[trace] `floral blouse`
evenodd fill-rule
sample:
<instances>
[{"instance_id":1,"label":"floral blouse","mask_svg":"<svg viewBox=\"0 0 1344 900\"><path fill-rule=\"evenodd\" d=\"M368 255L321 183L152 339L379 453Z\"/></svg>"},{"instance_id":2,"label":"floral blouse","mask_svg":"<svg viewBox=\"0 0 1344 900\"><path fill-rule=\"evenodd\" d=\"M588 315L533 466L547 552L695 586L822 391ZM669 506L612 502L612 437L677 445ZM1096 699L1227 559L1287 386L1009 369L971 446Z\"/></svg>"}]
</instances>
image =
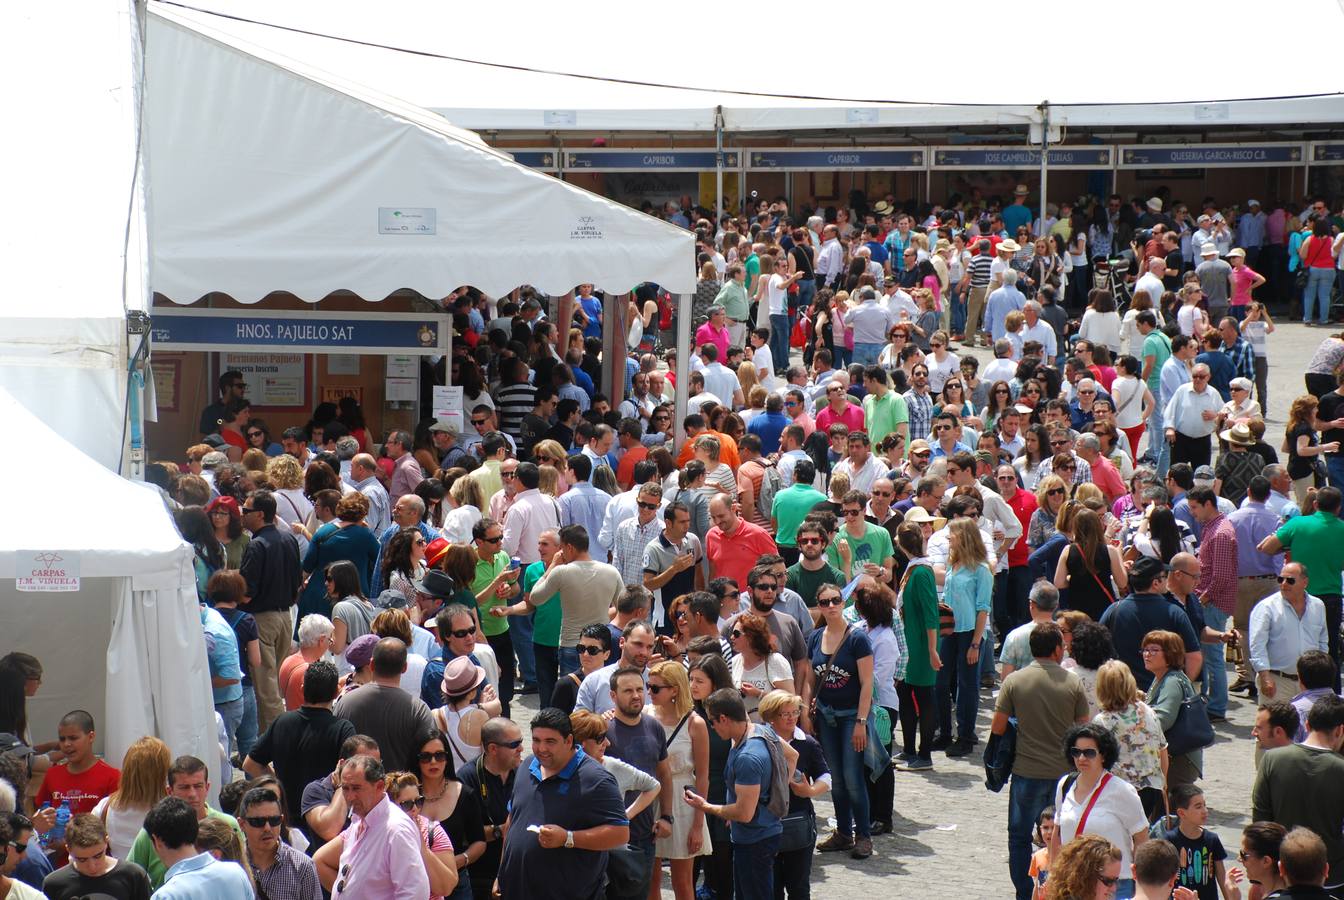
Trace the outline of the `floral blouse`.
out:
<instances>
[{"instance_id":1,"label":"floral blouse","mask_svg":"<svg viewBox=\"0 0 1344 900\"><path fill-rule=\"evenodd\" d=\"M1093 721L1105 727L1114 734L1119 745L1119 756L1111 771L1129 783L1137 790L1148 788L1162 789L1164 785L1161 766L1161 751L1168 745L1157 716L1151 708L1141 700L1118 712L1098 712Z\"/></svg>"}]
</instances>

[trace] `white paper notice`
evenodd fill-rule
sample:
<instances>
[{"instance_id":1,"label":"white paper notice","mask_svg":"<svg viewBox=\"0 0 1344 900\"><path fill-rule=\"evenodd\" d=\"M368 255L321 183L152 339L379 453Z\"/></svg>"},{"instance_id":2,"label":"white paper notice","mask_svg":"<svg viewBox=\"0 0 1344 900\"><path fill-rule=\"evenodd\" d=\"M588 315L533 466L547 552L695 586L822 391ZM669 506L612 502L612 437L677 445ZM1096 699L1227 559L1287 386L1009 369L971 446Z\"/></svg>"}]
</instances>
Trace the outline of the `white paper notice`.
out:
<instances>
[{"instance_id":1,"label":"white paper notice","mask_svg":"<svg viewBox=\"0 0 1344 900\"><path fill-rule=\"evenodd\" d=\"M417 399L418 387L416 380L412 378L394 378L390 377L385 380L385 401L390 402L413 402Z\"/></svg>"},{"instance_id":2,"label":"white paper notice","mask_svg":"<svg viewBox=\"0 0 1344 900\"><path fill-rule=\"evenodd\" d=\"M418 370L418 357L406 355L394 355L386 357L386 377L390 379L395 378L414 378Z\"/></svg>"},{"instance_id":3,"label":"white paper notice","mask_svg":"<svg viewBox=\"0 0 1344 900\"><path fill-rule=\"evenodd\" d=\"M16 555L16 587L18 591L37 592L70 592L80 590L80 555L78 551L19 551Z\"/></svg>"},{"instance_id":4,"label":"white paper notice","mask_svg":"<svg viewBox=\"0 0 1344 900\"><path fill-rule=\"evenodd\" d=\"M433 389L432 401L434 418L445 419L449 414L454 413L461 415L463 411L464 397L463 388L459 386L450 386L436 385Z\"/></svg>"}]
</instances>

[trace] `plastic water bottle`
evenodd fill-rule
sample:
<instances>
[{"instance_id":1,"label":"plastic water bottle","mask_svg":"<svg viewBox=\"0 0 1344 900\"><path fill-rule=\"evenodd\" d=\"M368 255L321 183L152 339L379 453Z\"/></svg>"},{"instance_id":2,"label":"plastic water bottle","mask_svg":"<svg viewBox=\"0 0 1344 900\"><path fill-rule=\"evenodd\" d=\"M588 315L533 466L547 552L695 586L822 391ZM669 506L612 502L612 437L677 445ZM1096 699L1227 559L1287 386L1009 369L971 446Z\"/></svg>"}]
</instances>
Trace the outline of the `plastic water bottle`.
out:
<instances>
[{"instance_id":1,"label":"plastic water bottle","mask_svg":"<svg viewBox=\"0 0 1344 900\"><path fill-rule=\"evenodd\" d=\"M56 815L55 824L49 834L49 840L54 841L63 841L64 839L67 825L73 815L70 806L69 801L63 800L57 810Z\"/></svg>"}]
</instances>

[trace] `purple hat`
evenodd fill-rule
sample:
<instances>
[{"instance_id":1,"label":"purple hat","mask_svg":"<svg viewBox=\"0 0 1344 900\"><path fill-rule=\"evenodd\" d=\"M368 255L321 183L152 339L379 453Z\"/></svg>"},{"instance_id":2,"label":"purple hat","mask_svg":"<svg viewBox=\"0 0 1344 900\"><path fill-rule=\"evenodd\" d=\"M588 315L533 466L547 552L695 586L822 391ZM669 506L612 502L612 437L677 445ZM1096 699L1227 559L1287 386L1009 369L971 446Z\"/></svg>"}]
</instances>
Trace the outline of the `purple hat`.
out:
<instances>
[{"instance_id":1,"label":"purple hat","mask_svg":"<svg viewBox=\"0 0 1344 900\"><path fill-rule=\"evenodd\" d=\"M367 634L353 640L347 647L344 653L344 657L347 663L358 670L370 664L374 653L374 649L379 639L376 635Z\"/></svg>"}]
</instances>

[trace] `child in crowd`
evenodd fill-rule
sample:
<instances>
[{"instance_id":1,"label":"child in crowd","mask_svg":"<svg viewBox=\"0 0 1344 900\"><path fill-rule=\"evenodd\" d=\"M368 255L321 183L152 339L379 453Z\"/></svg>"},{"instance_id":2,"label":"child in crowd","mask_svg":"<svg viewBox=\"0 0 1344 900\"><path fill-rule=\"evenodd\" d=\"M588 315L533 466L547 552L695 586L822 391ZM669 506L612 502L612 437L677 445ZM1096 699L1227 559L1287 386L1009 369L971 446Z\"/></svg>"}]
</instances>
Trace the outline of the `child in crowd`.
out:
<instances>
[{"instance_id":1,"label":"child in crowd","mask_svg":"<svg viewBox=\"0 0 1344 900\"><path fill-rule=\"evenodd\" d=\"M1179 856L1178 884L1196 892L1200 900L1218 900L1218 893L1221 888L1224 900L1233 900L1240 897L1240 891L1228 881L1225 860L1227 854L1217 834L1205 828L1208 818L1208 810L1202 789L1193 785L1178 785L1172 789L1170 799L1178 821L1177 826L1168 830L1163 837L1175 847Z\"/></svg>"},{"instance_id":2,"label":"child in crowd","mask_svg":"<svg viewBox=\"0 0 1344 900\"><path fill-rule=\"evenodd\" d=\"M1040 813L1035 829L1034 842L1039 848L1032 856L1029 872L1035 886L1032 900L1044 900L1046 893L1045 885L1048 877L1048 850L1055 828L1055 809L1053 805L1048 805Z\"/></svg>"},{"instance_id":3,"label":"child in crowd","mask_svg":"<svg viewBox=\"0 0 1344 900\"><path fill-rule=\"evenodd\" d=\"M58 724L58 745L65 758L63 763L49 768L35 797L36 812L33 821L36 831L46 836L55 825L57 810L63 802L68 802L71 816L92 812L99 800L112 794L119 787L120 771L94 756L95 724L92 715L85 710L75 710L66 714ZM64 840L52 840L47 845L58 853L59 865L64 865Z\"/></svg>"}]
</instances>

